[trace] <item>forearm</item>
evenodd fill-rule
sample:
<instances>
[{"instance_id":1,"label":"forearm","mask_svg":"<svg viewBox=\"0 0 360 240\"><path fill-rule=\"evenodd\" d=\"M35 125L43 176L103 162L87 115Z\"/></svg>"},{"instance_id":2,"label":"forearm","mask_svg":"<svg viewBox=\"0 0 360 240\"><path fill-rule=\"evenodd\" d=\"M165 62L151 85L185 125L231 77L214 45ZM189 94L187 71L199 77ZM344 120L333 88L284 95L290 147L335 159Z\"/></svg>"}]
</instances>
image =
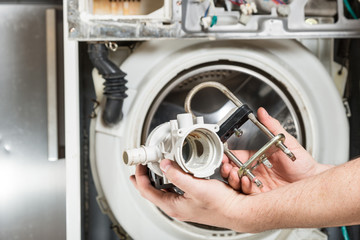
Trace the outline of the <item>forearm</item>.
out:
<instances>
[{"instance_id":1,"label":"forearm","mask_svg":"<svg viewBox=\"0 0 360 240\"><path fill-rule=\"evenodd\" d=\"M319 174L334 167L335 167L335 165L325 164L318 164L315 172L315 175Z\"/></svg>"},{"instance_id":2,"label":"forearm","mask_svg":"<svg viewBox=\"0 0 360 240\"><path fill-rule=\"evenodd\" d=\"M239 200L236 206L239 216L237 223L232 227L239 231L257 232L271 229L301 227L299 228L332 226L360 224L360 158L342 165L332 168L318 175L279 188L269 192L250 196L245 199ZM244 218L247 219L247 226L244 226Z\"/></svg>"}]
</instances>

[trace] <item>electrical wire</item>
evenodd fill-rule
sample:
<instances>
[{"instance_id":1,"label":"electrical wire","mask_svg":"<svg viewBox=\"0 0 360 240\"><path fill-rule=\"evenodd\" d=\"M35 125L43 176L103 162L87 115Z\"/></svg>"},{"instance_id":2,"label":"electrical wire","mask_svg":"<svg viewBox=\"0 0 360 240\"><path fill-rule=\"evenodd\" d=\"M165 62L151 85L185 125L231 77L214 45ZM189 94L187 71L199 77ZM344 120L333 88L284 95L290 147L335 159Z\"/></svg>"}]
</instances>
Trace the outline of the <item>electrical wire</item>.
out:
<instances>
[{"instance_id":1,"label":"electrical wire","mask_svg":"<svg viewBox=\"0 0 360 240\"><path fill-rule=\"evenodd\" d=\"M210 8L215 8L214 0L209 0L209 5L205 11L204 16L201 18L206 18L209 14ZM215 16L210 17L211 19L210 27L214 27L212 26L216 25L218 19L217 16L213 15Z\"/></svg>"},{"instance_id":2,"label":"electrical wire","mask_svg":"<svg viewBox=\"0 0 360 240\"><path fill-rule=\"evenodd\" d=\"M213 16L212 19L212 21L210 27L214 27L212 26L216 25L218 19L217 16Z\"/></svg>"},{"instance_id":3,"label":"electrical wire","mask_svg":"<svg viewBox=\"0 0 360 240\"><path fill-rule=\"evenodd\" d=\"M215 8L214 0L209 0L209 5L205 11L204 16L205 18L207 16L210 10L210 8L216 9Z\"/></svg>"},{"instance_id":4,"label":"electrical wire","mask_svg":"<svg viewBox=\"0 0 360 240\"><path fill-rule=\"evenodd\" d=\"M281 5L285 4L283 1L279 0L271 0L277 4L281 4Z\"/></svg>"},{"instance_id":5,"label":"electrical wire","mask_svg":"<svg viewBox=\"0 0 360 240\"><path fill-rule=\"evenodd\" d=\"M210 6L210 3L204 14L204 17L207 17L211 4Z\"/></svg>"},{"instance_id":6,"label":"electrical wire","mask_svg":"<svg viewBox=\"0 0 360 240\"><path fill-rule=\"evenodd\" d=\"M344 3L347 9L350 14L354 19L358 19L358 18L353 10L350 5L348 1L349 0L343 0Z\"/></svg>"},{"instance_id":7,"label":"electrical wire","mask_svg":"<svg viewBox=\"0 0 360 240\"><path fill-rule=\"evenodd\" d=\"M234 5L240 6L244 3L241 3L236 1L230 0L230 2Z\"/></svg>"},{"instance_id":8,"label":"electrical wire","mask_svg":"<svg viewBox=\"0 0 360 240\"><path fill-rule=\"evenodd\" d=\"M345 240L350 240L350 238L347 231L346 226L342 226L341 228L344 239Z\"/></svg>"}]
</instances>

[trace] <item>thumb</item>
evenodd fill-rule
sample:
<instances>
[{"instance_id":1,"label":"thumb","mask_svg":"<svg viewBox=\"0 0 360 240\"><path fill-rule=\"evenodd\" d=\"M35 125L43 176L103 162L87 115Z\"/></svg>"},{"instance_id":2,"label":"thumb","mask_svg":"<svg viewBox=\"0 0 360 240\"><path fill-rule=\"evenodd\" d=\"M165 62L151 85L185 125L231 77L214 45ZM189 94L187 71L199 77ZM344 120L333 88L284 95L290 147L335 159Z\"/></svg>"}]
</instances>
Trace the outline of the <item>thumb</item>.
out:
<instances>
[{"instance_id":1,"label":"thumb","mask_svg":"<svg viewBox=\"0 0 360 240\"><path fill-rule=\"evenodd\" d=\"M300 146L300 145L296 139L285 130L282 126L279 121L271 117L264 108L263 109L262 107L258 109L257 115L260 122L265 126L275 135L282 133L285 135L285 144L288 144L288 147L292 148L296 148Z\"/></svg>"},{"instance_id":2,"label":"thumb","mask_svg":"<svg viewBox=\"0 0 360 240\"><path fill-rule=\"evenodd\" d=\"M201 190L201 186L204 180L195 178L189 174L185 173L178 165L176 162L168 160L169 159L165 159L160 162L160 168L165 175L168 180L183 191L191 195L195 194Z\"/></svg>"}]
</instances>

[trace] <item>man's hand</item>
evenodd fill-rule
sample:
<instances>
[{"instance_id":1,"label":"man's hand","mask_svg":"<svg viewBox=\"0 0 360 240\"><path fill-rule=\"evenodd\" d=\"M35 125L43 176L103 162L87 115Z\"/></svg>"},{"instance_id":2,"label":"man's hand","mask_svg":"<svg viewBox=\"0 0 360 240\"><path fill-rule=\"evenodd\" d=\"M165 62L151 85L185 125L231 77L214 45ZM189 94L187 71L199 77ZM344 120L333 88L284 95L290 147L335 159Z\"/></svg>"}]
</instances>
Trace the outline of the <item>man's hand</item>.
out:
<instances>
[{"instance_id":1,"label":"man's hand","mask_svg":"<svg viewBox=\"0 0 360 240\"><path fill-rule=\"evenodd\" d=\"M239 226L233 225L242 214L244 219L247 217L245 212L234 212L235 206L244 200L243 198L252 198L240 194L223 182L216 180L210 180L195 178L189 174L184 173L175 162L168 160L162 160L160 166L165 175L172 183L185 192L183 196L175 193L167 192L156 189L152 186L149 180L146 167L141 165L137 166L135 176L131 176L131 180L134 185L139 191L143 197L147 199L159 207L168 215L182 221L197 222L210 225L227 228L239 229ZM248 224L244 221L243 225ZM247 226L243 228L248 230Z\"/></svg>"},{"instance_id":2,"label":"man's hand","mask_svg":"<svg viewBox=\"0 0 360 240\"><path fill-rule=\"evenodd\" d=\"M293 152L297 159L294 163L280 150L274 153L269 159L273 166L273 168L269 169L262 164L256 168L253 172L258 178L263 183L264 187L260 189L245 176L243 176L240 181L237 173L238 169L225 155L224 157L221 172L223 178L227 179L230 186L247 194L250 194L268 191L279 187L320 173L332 167L329 165L324 165L317 163L307 151L299 144L295 138L285 131L285 130L277 120L268 115L268 114L264 108L259 108L258 113L258 119L263 124L275 135L282 133L285 135L285 140L284 144ZM243 164L257 151L251 151L239 150L233 152Z\"/></svg>"},{"instance_id":3,"label":"man's hand","mask_svg":"<svg viewBox=\"0 0 360 240\"><path fill-rule=\"evenodd\" d=\"M175 185L185 192L184 196L159 190L152 186L148 177L146 166L137 166L135 177L131 175L131 180L142 196L161 208L168 215L182 221L189 221L231 229L240 232L258 232L271 229L300 227L305 228L313 227L317 228L335 226L360 224L360 207L358 203L360 196L358 189L360 182L360 158L337 167L317 164L311 156L298 144L296 140L285 131L276 120L267 115L264 109L259 109L258 114L259 120L275 134L282 132L287 135L285 143L298 159L294 163L280 151L272 155L271 160L274 167L270 170L260 166L255 172L265 185L263 190L268 192L260 194L245 195L235 190L241 186L234 166L225 159L222 169L223 176L227 177L231 186L217 180L208 180L195 178L183 172L176 163L168 160L163 160L160 166L166 177ZM243 178L241 182L242 190L247 193L255 193L260 191L249 182L247 178ZM236 152L240 159L247 160L252 153L245 151Z\"/></svg>"}]
</instances>

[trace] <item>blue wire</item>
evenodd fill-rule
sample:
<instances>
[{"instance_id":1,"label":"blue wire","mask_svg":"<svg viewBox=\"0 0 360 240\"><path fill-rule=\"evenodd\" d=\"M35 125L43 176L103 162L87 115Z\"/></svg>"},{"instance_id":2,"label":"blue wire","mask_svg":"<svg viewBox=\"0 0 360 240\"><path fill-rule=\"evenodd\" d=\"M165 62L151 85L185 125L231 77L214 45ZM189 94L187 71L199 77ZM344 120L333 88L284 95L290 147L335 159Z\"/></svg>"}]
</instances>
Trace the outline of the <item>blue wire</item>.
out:
<instances>
[{"instance_id":1,"label":"blue wire","mask_svg":"<svg viewBox=\"0 0 360 240\"><path fill-rule=\"evenodd\" d=\"M347 231L346 226L342 226L341 228L344 239L345 240L350 240L350 238Z\"/></svg>"},{"instance_id":2,"label":"blue wire","mask_svg":"<svg viewBox=\"0 0 360 240\"><path fill-rule=\"evenodd\" d=\"M204 16L205 18L208 14L209 10L211 4L209 4L209 5L205 12Z\"/></svg>"},{"instance_id":3,"label":"blue wire","mask_svg":"<svg viewBox=\"0 0 360 240\"><path fill-rule=\"evenodd\" d=\"M351 7L348 1L349 0L343 0L344 3L347 9L350 14L354 19L358 19L358 18Z\"/></svg>"}]
</instances>

